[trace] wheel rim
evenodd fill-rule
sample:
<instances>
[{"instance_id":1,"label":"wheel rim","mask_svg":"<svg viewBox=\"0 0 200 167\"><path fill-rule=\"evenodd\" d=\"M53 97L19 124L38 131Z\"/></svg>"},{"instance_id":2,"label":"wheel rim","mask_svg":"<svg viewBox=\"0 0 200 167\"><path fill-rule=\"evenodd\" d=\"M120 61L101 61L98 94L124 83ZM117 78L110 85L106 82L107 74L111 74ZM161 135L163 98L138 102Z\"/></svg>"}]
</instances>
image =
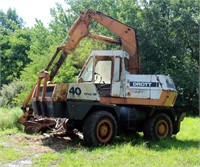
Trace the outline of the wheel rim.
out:
<instances>
[{"instance_id":1,"label":"wheel rim","mask_svg":"<svg viewBox=\"0 0 200 167\"><path fill-rule=\"evenodd\" d=\"M113 131L112 127L112 123L108 120L101 120L98 124L96 133L97 137L98 140L102 143L108 143L110 140L112 136Z\"/></svg>"},{"instance_id":2,"label":"wheel rim","mask_svg":"<svg viewBox=\"0 0 200 167\"><path fill-rule=\"evenodd\" d=\"M158 137L159 138L163 138L167 137L169 131L169 127L167 122L165 120L161 120L157 123L156 128L156 134Z\"/></svg>"}]
</instances>

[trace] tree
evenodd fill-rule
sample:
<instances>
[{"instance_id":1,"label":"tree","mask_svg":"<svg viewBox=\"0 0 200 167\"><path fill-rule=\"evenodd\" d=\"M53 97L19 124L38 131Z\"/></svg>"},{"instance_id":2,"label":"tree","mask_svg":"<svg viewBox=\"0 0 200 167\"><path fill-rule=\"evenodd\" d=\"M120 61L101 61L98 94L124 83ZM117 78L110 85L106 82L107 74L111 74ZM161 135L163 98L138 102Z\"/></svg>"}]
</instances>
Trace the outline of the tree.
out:
<instances>
[{"instance_id":1,"label":"tree","mask_svg":"<svg viewBox=\"0 0 200 167\"><path fill-rule=\"evenodd\" d=\"M186 106L197 111L198 105L198 75L199 63L197 58L198 56L198 25L197 21L198 11L198 1L189 1L183 0L175 1L171 0L163 1L156 0L152 0L148 3L144 1L143 5L141 9L140 14L143 19L141 29L139 29L139 33L142 56L143 71L144 73L157 74L161 73L165 74L170 75L176 83L179 94L177 105Z\"/></svg>"},{"instance_id":2,"label":"tree","mask_svg":"<svg viewBox=\"0 0 200 167\"><path fill-rule=\"evenodd\" d=\"M0 45L1 51L0 49L1 61L1 83L3 84L7 84L11 82L14 78L19 78L20 74L20 72L30 61L26 52L29 50L30 45L30 41L29 30L21 27L23 27L23 22L21 18L17 16L16 11L9 8L6 14L1 11L0 12Z\"/></svg>"},{"instance_id":3,"label":"tree","mask_svg":"<svg viewBox=\"0 0 200 167\"><path fill-rule=\"evenodd\" d=\"M0 12L0 20L1 30L3 29L8 30L4 32L11 32L9 31L14 32L16 29L21 28L22 28L24 23L22 19L23 18L20 18L17 14L15 8L14 10L10 8L9 8L5 14L1 9Z\"/></svg>"},{"instance_id":4,"label":"tree","mask_svg":"<svg viewBox=\"0 0 200 167\"><path fill-rule=\"evenodd\" d=\"M21 104L23 103L29 93L36 83L38 77L38 73L42 70L43 70L53 54L52 48L53 40L53 39L50 32L47 28L45 28L43 24L40 20L36 20L36 25L35 23L34 27L29 30L29 34L31 39L30 50L27 51L28 57L31 61L21 72L20 79L24 85L26 85L23 90L17 97L17 102L15 103ZM53 46L53 50L55 49Z\"/></svg>"}]
</instances>

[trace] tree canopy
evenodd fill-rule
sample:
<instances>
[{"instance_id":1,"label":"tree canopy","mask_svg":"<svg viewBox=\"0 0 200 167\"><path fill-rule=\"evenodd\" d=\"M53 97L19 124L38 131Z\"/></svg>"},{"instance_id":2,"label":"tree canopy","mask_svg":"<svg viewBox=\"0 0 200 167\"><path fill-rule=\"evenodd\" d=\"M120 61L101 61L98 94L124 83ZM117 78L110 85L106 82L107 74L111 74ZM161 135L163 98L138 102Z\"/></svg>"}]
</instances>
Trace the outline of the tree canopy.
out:
<instances>
[{"instance_id":1,"label":"tree canopy","mask_svg":"<svg viewBox=\"0 0 200 167\"><path fill-rule=\"evenodd\" d=\"M1 58L0 56L1 64L1 83L3 84L7 84L13 81L14 78L18 78L20 77L20 73L24 68L30 61L30 59L27 54L26 51L30 49L30 34L28 29L24 28L23 27L23 23L22 19L18 16L15 10L9 9L8 8L7 14L0 10L0 49L1 47L0 52Z\"/></svg>"},{"instance_id":2,"label":"tree canopy","mask_svg":"<svg viewBox=\"0 0 200 167\"><path fill-rule=\"evenodd\" d=\"M20 82L28 86L22 89L15 100L16 105L22 103L30 89L35 83L37 79L37 75L40 70L44 69L57 47L68 38L67 33L79 14L89 8L100 11L120 21L133 27L137 30L137 34L139 42L139 49L141 53L142 61L142 70L144 74L161 74L170 75L173 79L179 93L177 105L187 107L197 112L198 102L199 52L199 31L200 17L198 12L199 8L199 0L167 0L163 1L157 0L101 0L64 0L70 7L64 10L61 5L57 4L51 11L52 19L47 29L41 21L37 20L35 26L29 29L25 28L23 24L23 20L17 15L15 10L10 9L5 13L0 11L0 32L1 76L2 84L8 84L14 82L18 82L14 79L20 78ZM69 82L74 82L85 60L93 49L119 49L119 46L110 45L85 38L81 42L77 48L67 59L60 70L54 81L58 83ZM92 22L90 26L92 32L109 36L114 35L97 23Z\"/></svg>"}]
</instances>

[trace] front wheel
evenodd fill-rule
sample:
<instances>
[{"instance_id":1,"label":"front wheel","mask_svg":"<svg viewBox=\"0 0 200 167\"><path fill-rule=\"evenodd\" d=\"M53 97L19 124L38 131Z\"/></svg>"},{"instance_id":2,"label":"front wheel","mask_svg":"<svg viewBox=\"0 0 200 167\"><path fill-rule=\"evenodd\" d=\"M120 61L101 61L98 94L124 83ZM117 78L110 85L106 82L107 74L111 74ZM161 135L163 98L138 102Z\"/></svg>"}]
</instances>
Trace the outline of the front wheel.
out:
<instances>
[{"instance_id":1,"label":"front wheel","mask_svg":"<svg viewBox=\"0 0 200 167\"><path fill-rule=\"evenodd\" d=\"M173 128L172 122L169 116L163 113L156 115L152 117L152 118L148 120L144 127L144 137L149 140L157 140L171 137L172 136Z\"/></svg>"},{"instance_id":2,"label":"front wheel","mask_svg":"<svg viewBox=\"0 0 200 167\"><path fill-rule=\"evenodd\" d=\"M99 111L93 113L87 117L83 127L83 133L84 139L87 145L91 146L95 146L105 144L111 143L114 139L116 135L117 129L117 127L115 119L112 114L109 113L105 111Z\"/></svg>"}]
</instances>

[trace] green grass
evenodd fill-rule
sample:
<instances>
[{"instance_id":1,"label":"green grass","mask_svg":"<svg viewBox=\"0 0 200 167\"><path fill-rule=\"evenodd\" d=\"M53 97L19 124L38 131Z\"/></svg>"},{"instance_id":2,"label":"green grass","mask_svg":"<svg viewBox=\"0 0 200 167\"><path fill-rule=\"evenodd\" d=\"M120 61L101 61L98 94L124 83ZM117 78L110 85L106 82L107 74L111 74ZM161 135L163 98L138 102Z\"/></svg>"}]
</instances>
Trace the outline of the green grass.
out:
<instances>
[{"instance_id":1,"label":"green grass","mask_svg":"<svg viewBox=\"0 0 200 167\"><path fill-rule=\"evenodd\" d=\"M6 164L13 161L27 156L31 158L32 164L33 167L42 166L46 167L49 166L63 167L70 166L95 166L113 167L124 166L159 167L196 167L200 166L200 117L186 117L181 125L181 129L179 133L171 138L166 140L162 140L158 142L148 142L143 139L143 135L142 133L135 136L118 136L113 144L108 146L88 148L84 146L83 141L76 139L70 142L62 143L62 149L56 149L60 147L59 142L63 139L41 140L32 140L39 136L33 136L27 135L22 132L18 128L14 128L10 125L5 127L10 127L13 129L7 129L0 132L0 164ZM13 109L13 112L19 113L18 112ZM44 149L44 151L40 150Z\"/></svg>"},{"instance_id":2,"label":"green grass","mask_svg":"<svg viewBox=\"0 0 200 167\"><path fill-rule=\"evenodd\" d=\"M17 127L18 129L22 129L22 125L21 127L17 122L17 119L23 114L22 110L19 108L0 108L0 130L11 129Z\"/></svg>"},{"instance_id":3,"label":"green grass","mask_svg":"<svg viewBox=\"0 0 200 167\"><path fill-rule=\"evenodd\" d=\"M8 145L3 145L5 144L0 143L0 163L2 164L4 163L13 161L21 158L22 157L26 155L27 154L23 152L23 150L20 151L16 149L12 148Z\"/></svg>"},{"instance_id":4,"label":"green grass","mask_svg":"<svg viewBox=\"0 0 200 167\"><path fill-rule=\"evenodd\" d=\"M33 161L36 166L39 164L43 166L49 166L54 165L63 167L66 166L139 166L156 167L164 166L162 167L171 166L200 166L200 134L199 132L200 126L199 122L200 118L186 118L182 124L180 133L177 136L167 140L163 140L158 142L147 142L142 138L142 134L136 137L130 137L126 138L121 137L117 138L114 144L109 146L102 147L96 148L69 148L60 152L43 154L39 157L33 159Z\"/></svg>"},{"instance_id":5,"label":"green grass","mask_svg":"<svg viewBox=\"0 0 200 167\"><path fill-rule=\"evenodd\" d=\"M50 166L54 164L58 166L106 166L142 166L152 167L180 166L178 167L187 166L200 166L200 138L197 139L198 136L188 136L187 139L182 140L181 134L176 138L172 138L168 140L164 140L159 142L147 142L141 137L132 140L129 138L122 141L116 141L113 145L109 146L102 147L96 148L79 148L77 149L69 148L60 152L43 154L39 157L33 159L34 164L38 165L39 164L43 166ZM191 121L196 119L190 118L185 119ZM196 120L200 121L200 119Z\"/></svg>"}]
</instances>

